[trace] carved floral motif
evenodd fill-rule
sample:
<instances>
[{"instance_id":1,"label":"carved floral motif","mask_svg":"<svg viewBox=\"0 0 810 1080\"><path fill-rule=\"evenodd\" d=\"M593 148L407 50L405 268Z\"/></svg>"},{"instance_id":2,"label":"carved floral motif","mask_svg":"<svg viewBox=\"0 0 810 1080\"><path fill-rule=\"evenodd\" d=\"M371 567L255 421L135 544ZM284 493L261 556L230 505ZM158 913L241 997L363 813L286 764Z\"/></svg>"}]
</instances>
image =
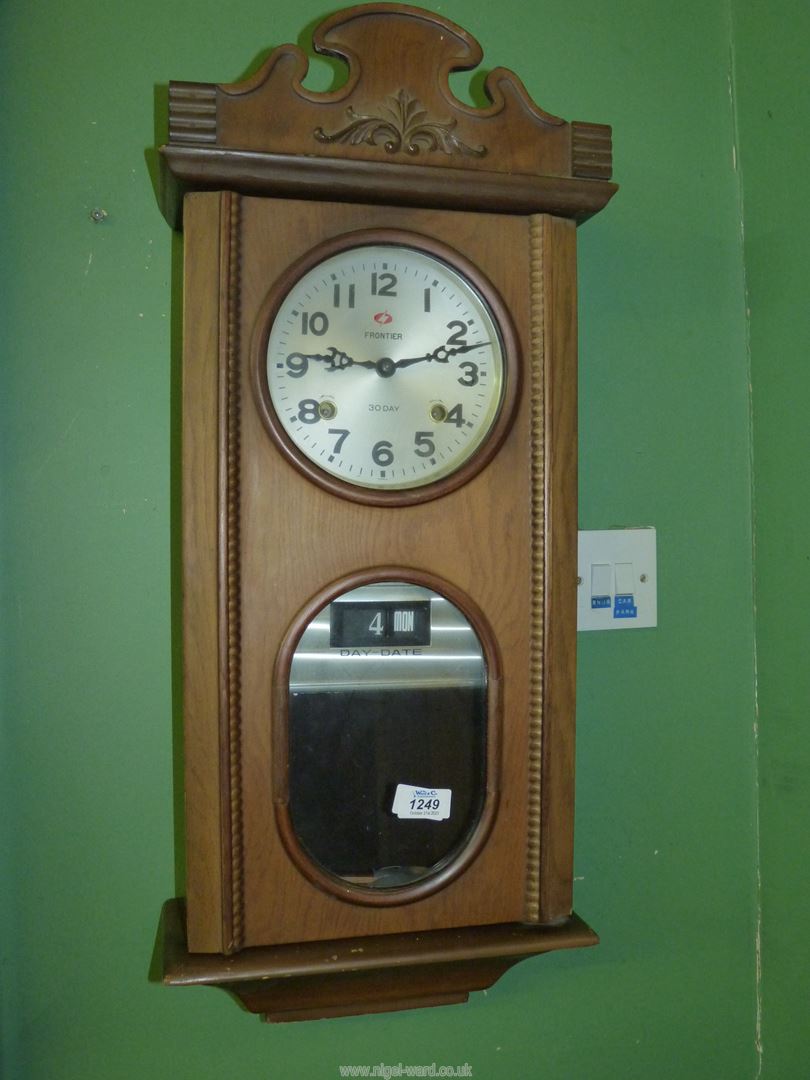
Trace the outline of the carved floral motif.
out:
<instances>
[{"instance_id":1,"label":"carved floral motif","mask_svg":"<svg viewBox=\"0 0 810 1080\"><path fill-rule=\"evenodd\" d=\"M359 114L350 106L346 111L350 121L345 127L329 135L319 126L314 132L315 138L324 143L342 142L357 145L361 143L376 146L382 143L387 153L394 154L404 151L412 155L439 150L449 155L456 153L466 156L483 157L487 152L485 146L470 147L452 133L457 120L442 122L429 120L427 112L418 101L401 89L395 97L389 97L386 104L379 108L380 115Z\"/></svg>"}]
</instances>

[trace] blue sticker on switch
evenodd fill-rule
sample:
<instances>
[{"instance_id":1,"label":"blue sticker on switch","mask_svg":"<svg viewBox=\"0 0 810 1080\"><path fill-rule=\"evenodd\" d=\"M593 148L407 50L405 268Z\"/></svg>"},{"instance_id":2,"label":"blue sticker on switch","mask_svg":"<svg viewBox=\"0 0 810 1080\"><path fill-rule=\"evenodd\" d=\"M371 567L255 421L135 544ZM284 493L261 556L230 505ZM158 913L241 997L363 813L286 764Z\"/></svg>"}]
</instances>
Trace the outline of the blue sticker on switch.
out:
<instances>
[{"instance_id":1,"label":"blue sticker on switch","mask_svg":"<svg viewBox=\"0 0 810 1080\"><path fill-rule=\"evenodd\" d=\"M592 596L591 601L591 609L602 609L611 607L611 599L609 595L603 596Z\"/></svg>"},{"instance_id":2,"label":"blue sticker on switch","mask_svg":"<svg viewBox=\"0 0 810 1080\"><path fill-rule=\"evenodd\" d=\"M614 602L613 618L618 619L636 618L638 614L638 610L634 603L634 598L633 594L616 594Z\"/></svg>"}]
</instances>

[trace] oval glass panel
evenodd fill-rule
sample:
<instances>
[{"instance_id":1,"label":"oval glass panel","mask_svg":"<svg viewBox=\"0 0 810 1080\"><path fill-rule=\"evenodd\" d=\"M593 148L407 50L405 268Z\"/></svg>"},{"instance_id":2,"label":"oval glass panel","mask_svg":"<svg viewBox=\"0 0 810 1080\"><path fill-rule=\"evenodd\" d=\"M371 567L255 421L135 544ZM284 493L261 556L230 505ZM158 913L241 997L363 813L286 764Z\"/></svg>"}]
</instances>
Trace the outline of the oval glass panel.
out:
<instances>
[{"instance_id":1,"label":"oval glass panel","mask_svg":"<svg viewBox=\"0 0 810 1080\"><path fill-rule=\"evenodd\" d=\"M329 874L359 888L379 890L408 886L442 869L466 846L482 813L486 788L487 672L483 649L475 629L461 610L437 592L415 584L392 581L365 585L340 595L310 620L295 650L290 669L288 720L290 818L299 843L310 859Z\"/></svg>"}]
</instances>

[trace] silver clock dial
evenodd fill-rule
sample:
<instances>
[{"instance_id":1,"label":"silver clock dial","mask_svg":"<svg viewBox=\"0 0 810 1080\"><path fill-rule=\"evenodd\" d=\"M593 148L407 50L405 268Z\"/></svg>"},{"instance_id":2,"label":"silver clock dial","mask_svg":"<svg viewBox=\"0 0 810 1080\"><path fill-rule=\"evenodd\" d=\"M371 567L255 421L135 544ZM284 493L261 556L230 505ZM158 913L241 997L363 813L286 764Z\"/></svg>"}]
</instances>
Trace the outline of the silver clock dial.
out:
<instances>
[{"instance_id":1,"label":"silver clock dial","mask_svg":"<svg viewBox=\"0 0 810 1080\"><path fill-rule=\"evenodd\" d=\"M489 305L466 277L443 260L414 247L379 243L347 248L323 260L300 277L280 304L269 333L266 370L270 400L280 423L295 447L323 471L356 486L381 490L398 490L424 486L449 475L470 459L483 442L497 418L505 384L502 340Z\"/></svg>"}]
</instances>

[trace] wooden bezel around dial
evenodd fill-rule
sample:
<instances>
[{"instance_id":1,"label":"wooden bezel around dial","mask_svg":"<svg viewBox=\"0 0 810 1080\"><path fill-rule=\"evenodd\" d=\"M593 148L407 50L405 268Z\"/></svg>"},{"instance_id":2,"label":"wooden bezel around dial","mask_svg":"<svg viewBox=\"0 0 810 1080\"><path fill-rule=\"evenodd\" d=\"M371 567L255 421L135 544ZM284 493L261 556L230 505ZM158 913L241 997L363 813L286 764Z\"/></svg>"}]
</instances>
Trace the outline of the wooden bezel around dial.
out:
<instances>
[{"instance_id":1,"label":"wooden bezel around dial","mask_svg":"<svg viewBox=\"0 0 810 1080\"><path fill-rule=\"evenodd\" d=\"M407 506L435 499L456 490L474 477L492 460L510 429L519 395L521 366L518 340L508 309L494 286L476 265L449 245L427 235L400 229L366 229L335 236L319 244L293 263L272 286L257 318L251 348L252 383L259 412L270 435L285 458L311 480L332 494L370 506ZM436 480L416 486L391 489L361 486L342 479L322 469L297 446L284 427L273 404L267 376L268 342L279 310L290 292L302 278L332 256L371 245L404 249L422 253L446 265L477 293L490 313L498 335L503 368L501 393L495 414L482 440L466 459Z\"/></svg>"}]
</instances>

